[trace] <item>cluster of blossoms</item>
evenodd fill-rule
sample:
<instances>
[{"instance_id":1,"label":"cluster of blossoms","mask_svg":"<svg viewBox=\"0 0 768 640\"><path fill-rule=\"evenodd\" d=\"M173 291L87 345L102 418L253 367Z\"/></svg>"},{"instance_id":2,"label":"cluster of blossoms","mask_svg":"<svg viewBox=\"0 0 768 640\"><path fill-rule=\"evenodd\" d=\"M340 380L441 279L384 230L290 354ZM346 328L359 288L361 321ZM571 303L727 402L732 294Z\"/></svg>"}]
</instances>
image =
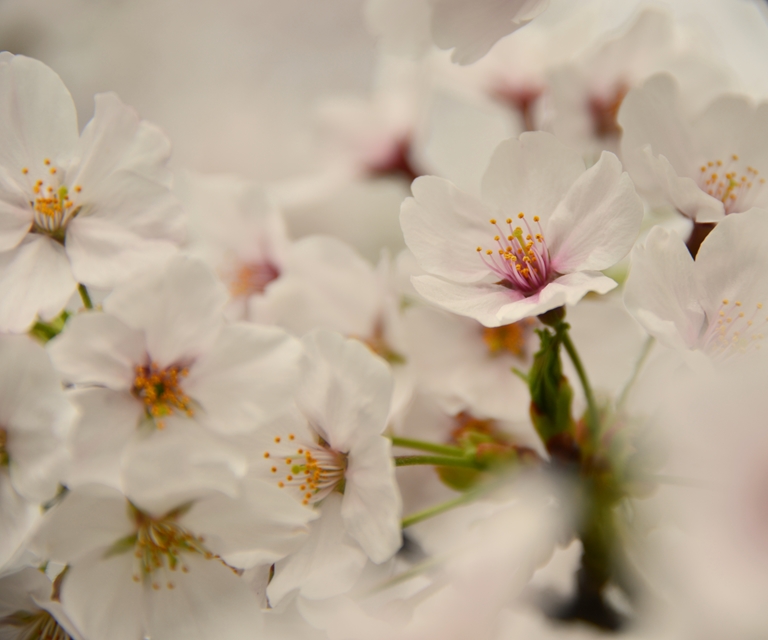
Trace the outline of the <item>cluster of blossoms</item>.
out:
<instances>
[{"instance_id":1,"label":"cluster of blossoms","mask_svg":"<svg viewBox=\"0 0 768 640\"><path fill-rule=\"evenodd\" d=\"M588 638L612 632L639 639L758 638L767 635L768 453L763 389L768 373L763 342L768 325L768 103L756 103L743 87L718 84L730 71L664 9L641 7L628 25L555 55L552 38L575 43L583 25L576 16L543 0L368 0L365 17L386 50L417 57L406 65L384 56L380 83L369 100L339 100L320 109L331 157L321 175L293 183L257 185L239 177L171 170L168 137L111 93L97 94L92 119L80 131L73 99L56 72L33 58L0 52L0 640L217 640L313 638L318 640ZM310 224L294 239L286 222L321 212L353 184L364 192L384 179L400 184L397 212L377 210L369 193L358 205L374 211L373 234L352 246L348 218L333 218L322 235ZM364 254L389 244L374 265Z\"/></svg>"}]
</instances>

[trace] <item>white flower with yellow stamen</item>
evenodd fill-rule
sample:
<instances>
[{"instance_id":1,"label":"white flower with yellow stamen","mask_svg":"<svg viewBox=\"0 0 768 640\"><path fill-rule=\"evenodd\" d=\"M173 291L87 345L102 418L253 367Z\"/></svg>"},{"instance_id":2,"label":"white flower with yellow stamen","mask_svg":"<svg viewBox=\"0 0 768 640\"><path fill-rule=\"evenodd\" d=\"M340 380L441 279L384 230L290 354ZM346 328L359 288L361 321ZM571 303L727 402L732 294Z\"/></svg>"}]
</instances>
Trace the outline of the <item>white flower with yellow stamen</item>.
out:
<instances>
[{"instance_id":1,"label":"white flower with yellow stamen","mask_svg":"<svg viewBox=\"0 0 768 640\"><path fill-rule=\"evenodd\" d=\"M183 237L180 205L170 191L170 173L166 165L171 146L162 131L142 120L113 94L96 95L94 117L79 135L74 102L60 78L44 64L29 58L0 52L0 255L0 330L24 332L38 315L47 321L59 314L79 284L108 289L134 275L138 271L170 257Z\"/></svg>"},{"instance_id":2,"label":"white flower with yellow stamen","mask_svg":"<svg viewBox=\"0 0 768 640\"><path fill-rule=\"evenodd\" d=\"M307 354L304 379L297 397L298 411L283 416L273 425L262 430L264 444L257 465L263 475L298 502L318 507L321 515L303 549L276 566L275 584L269 586L268 595L273 604L294 589L314 589L320 572L326 580L329 557L337 558L339 573L328 588L342 591L353 583L367 556L377 564L388 560L401 545L401 500L395 480L390 441L382 434L386 426L393 385L392 375L384 362L358 341L325 331L317 331L307 335L303 341ZM352 565L342 571L341 564Z\"/></svg>"},{"instance_id":3,"label":"white flower with yellow stamen","mask_svg":"<svg viewBox=\"0 0 768 640\"><path fill-rule=\"evenodd\" d=\"M223 311L228 295L211 270L196 259L180 256L171 259L165 269L120 286L104 301L104 312L79 313L69 320L63 332L48 344L50 355L64 378L76 387L70 394L82 414L72 441L76 463L69 483L98 481L120 486L121 467L130 471L138 455L142 461L157 455L156 451L176 451L171 461L157 467L156 473L164 476L174 464L177 475L189 464L190 482L204 483L205 473L195 464L209 467L214 479L231 467L236 471L242 458L227 442L227 438L255 430L291 407L298 379L302 345L281 329L241 323L225 324ZM150 429L138 429L142 423Z\"/></svg>"},{"instance_id":4,"label":"white flower with yellow stamen","mask_svg":"<svg viewBox=\"0 0 768 640\"><path fill-rule=\"evenodd\" d=\"M642 247L637 245L632 255L632 265L625 291L625 305L642 326L662 343L675 349L701 351L716 359L726 358L738 353L759 350L768 329L768 286L759 275L768 271L768 210L753 209L736 216L726 217L704 240L694 261L680 236L660 227L654 227Z\"/></svg>"},{"instance_id":5,"label":"white flower with yellow stamen","mask_svg":"<svg viewBox=\"0 0 768 640\"><path fill-rule=\"evenodd\" d=\"M765 179L768 174L768 103L756 105L745 97L732 95L722 96L713 101L703 112L694 116L687 111L678 83L670 75L660 74L649 79L644 85L628 92L617 117L623 130L622 155L626 166L641 193L656 204L670 205L698 223L717 222L726 215L746 211L753 207L768 207L768 190Z\"/></svg>"},{"instance_id":6,"label":"white flower with yellow stamen","mask_svg":"<svg viewBox=\"0 0 768 640\"><path fill-rule=\"evenodd\" d=\"M595 165L587 169L580 155L546 133L533 131L499 144L483 179L483 200L473 198L439 177L421 177L412 184L414 198L406 199L401 208L401 222L406 242L427 274L413 277L414 287L427 299L455 313L472 317L489 328L512 323L566 304L575 304L588 292L606 293L617 285L599 272L620 260L631 248L638 234L643 211L642 204L616 156L605 151Z\"/></svg>"},{"instance_id":7,"label":"white flower with yellow stamen","mask_svg":"<svg viewBox=\"0 0 768 640\"><path fill-rule=\"evenodd\" d=\"M210 638L239 640L245 637L257 637L262 615L255 596L238 573L255 565L272 564L294 549L306 535L306 525L316 515L264 482L251 478L242 483L238 497L230 497L211 490L178 499L168 494L165 505L137 503L134 497L97 484L76 488L48 513L31 544L41 557L70 565L61 582L61 602L67 615L87 637L132 640L139 638Z\"/></svg>"}]
</instances>

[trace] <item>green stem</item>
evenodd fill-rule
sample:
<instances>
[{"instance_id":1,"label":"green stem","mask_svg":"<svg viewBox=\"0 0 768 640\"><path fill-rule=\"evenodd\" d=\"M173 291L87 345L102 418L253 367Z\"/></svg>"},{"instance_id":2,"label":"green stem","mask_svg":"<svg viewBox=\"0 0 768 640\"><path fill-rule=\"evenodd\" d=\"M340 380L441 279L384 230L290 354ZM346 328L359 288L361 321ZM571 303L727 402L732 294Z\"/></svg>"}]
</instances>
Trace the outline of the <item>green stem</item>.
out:
<instances>
[{"instance_id":1,"label":"green stem","mask_svg":"<svg viewBox=\"0 0 768 640\"><path fill-rule=\"evenodd\" d=\"M83 303L86 309L93 309L93 305L89 294L86 288L83 284L78 284L78 290L81 297Z\"/></svg>"},{"instance_id":2,"label":"green stem","mask_svg":"<svg viewBox=\"0 0 768 640\"><path fill-rule=\"evenodd\" d=\"M396 436L390 436L393 445L396 446L435 453L444 455L460 457L464 457L464 451L458 447L447 445L442 445L414 439L404 438Z\"/></svg>"},{"instance_id":3,"label":"green stem","mask_svg":"<svg viewBox=\"0 0 768 640\"><path fill-rule=\"evenodd\" d=\"M587 415L588 427L593 435L597 435L599 424L599 416L597 406L591 386L580 358L570 337L567 327L562 333L562 342L576 370L582 386L587 403L588 411Z\"/></svg>"},{"instance_id":4,"label":"green stem","mask_svg":"<svg viewBox=\"0 0 768 640\"><path fill-rule=\"evenodd\" d=\"M423 510L403 518L401 525L403 529L430 518L472 501L477 496L473 493L467 493L456 498L429 508Z\"/></svg>"},{"instance_id":5,"label":"green stem","mask_svg":"<svg viewBox=\"0 0 768 640\"><path fill-rule=\"evenodd\" d=\"M621 410L628 398L629 393L650 353L655 341L655 339L650 335L646 340L630 377L619 395L616 406L618 410Z\"/></svg>"},{"instance_id":6,"label":"green stem","mask_svg":"<svg viewBox=\"0 0 768 640\"><path fill-rule=\"evenodd\" d=\"M412 456L394 456L395 466L430 465L449 467L457 467L477 469L485 468L475 460L467 458L460 458L449 456L425 456L414 455Z\"/></svg>"}]
</instances>

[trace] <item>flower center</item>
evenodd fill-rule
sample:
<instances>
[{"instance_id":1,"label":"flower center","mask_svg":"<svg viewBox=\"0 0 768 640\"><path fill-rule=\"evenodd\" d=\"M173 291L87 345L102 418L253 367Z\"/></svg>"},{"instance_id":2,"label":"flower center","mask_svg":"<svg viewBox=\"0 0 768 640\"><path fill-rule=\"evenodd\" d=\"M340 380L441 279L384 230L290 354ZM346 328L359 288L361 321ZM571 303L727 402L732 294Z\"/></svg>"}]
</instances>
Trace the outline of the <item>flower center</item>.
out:
<instances>
[{"instance_id":1,"label":"flower center","mask_svg":"<svg viewBox=\"0 0 768 640\"><path fill-rule=\"evenodd\" d=\"M709 195L721 201L724 205L726 214L745 211L751 207L766 181L759 176L758 170L750 166L746 166L746 172L738 168L739 156L734 154L726 164L722 160L710 161L700 167L698 178L698 186Z\"/></svg>"},{"instance_id":2,"label":"flower center","mask_svg":"<svg viewBox=\"0 0 768 640\"><path fill-rule=\"evenodd\" d=\"M622 131L617 119L618 113L624 98L628 91L628 86L621 84L607 97L594 95L589 100L589 109L592 120L593 131L595 136L599 138L616 138L620 135Z\"/></svg>"},{"instance_id":3,"label":"flower center","mask_svg":"<svg viewBox=\"0 0 768 640\"><path fill-rule=\"evenodd\" d=\"M704 349L712 355L726 357L734 353L760 349L763 337L762 330L768 322L768 318L762 310L764 304L758 303L750 310L745 308L741 301L732 302L725 298L718 309L716 322L710 321L701 341Z\"/></svg>"},{"instance_id":4,"label":"flower center","mask_svg":"<svg viewBox=\"0 0 768 640\"><path fill-rule=\"evenodd\" d=\"M10 458L7 449L7 432L4 428L0 427L0 466L8 466Z\"/></svg>"},{"instance_id":5,"label":"flower center","mask_svg":"<svg viewBox=\"0 0 768 640\"><path fill-rule=\"evenodd\" d=\"M24 611L17 611L10 615L0 618L0 630L4 627L16 628L22 631L17 635L11 633L10 637L19 638L23 640L72 640L70 636L46 610L38 610L34 612ZM3 633L1 637L6 637Z\"/></svg>"},{"instance_id":6,"label":"flower center","mask_svg":"<svg viewBox=\"0 0 768 640\"><path fill-rule=\"evenodd\" d=\"M269 261L243 264L235 270L229 279L229 286L230 294L234 297L248 297L252 295L263 293L268 284L279 277L281 271Z\"/></svg>"},{"instance_id":7,"label":"flower center","mask_svg":"<svg viewBox=\"0 0 768 640\"><path fill-rule=\"evenodd\" d=\"M549 255L538 216L534 216L533 220L537 227L538 232L534 233L521 211L517 217L525 225L525 230L520 226L513 227L511 218L506 219L508 230L504 231L495 218L490 220L490 224L495 227L497 233L493 238L497 245L495 250L478 247L476 250L487 267L501 278L501 284L528 296L540 291L551 279L552 273Z\"/></svg>"},{"instance_id":8,"label":"flower center","mask_svg":"<svg viewBox=\"0 0 768 640\"><path fill-rule=\"evenodd\" d=\"M530 328L535 323L533 319L527 318L519 322L494 328L483 327L483 339L488 349L488 353L492 356L498 356L504 353L509 353L518 358L524 358L527 354L527 344L530 333Z\"/></svg>"},{"instance_id":9,"label":"flower center","mask_svg":"<svg viewBox=\"0 0 768 640\"><path fill-rule=\"evenodd\" d=\"M156 363L152 362L147 366L136 366L132 393L144 402L147 414L156 420L157 427L162 429L165 425L161 418L179 413L191 417L194 413L190 399L181 389L180 380L188 375L188 369L176 364L161 370Z\"/></svg>"},{"instance_id":10,"label":"flower center","mask_svg":"<svg viewBox=\"0 0 768 640\"><path fill-rule=\"evenodd\" d=\"M335 489L343 490L344 480L347 464L347 454L333 450L325 442L306 444L297 447L291 446L295 439L294 434L288 434L288 440L290 444L280 452L264 452L264 458L272 462L271 473L280 478L277 484L279 488L290 487L299 491L304 505L320 501ZM274 440L275 444L280 445L283 439L277 435Z\"/></svg>"},{"instance_id":11,"label":"flower center","mask_svg":"<svg viewBox=\"0 0 768 640\"><path fill-rule=\"evenodd\" d=\"M33 232L48 235L63 242L67 223L79 213L81 206L75 203L68 187L62 184L58 178L59 170L51 165L51 160L46 158L43 163L48 175L47 180L40 178L30 185L33 196L28 202L33 209ZM81 192L81 186L75 186L72 191L77 195ZM25 167L21 170L25 176L29 174L29 169Z\"/></svg>"},{"instance_id":12,"label":"flower center","mask_svg":"<svg viewBox=\"0 0 768 640\"><path fill-rule=\"evenodd\" d=\"M368 338L362 338L356 335L350 336L360 341L368 347L371 351L391 364L402 364L406 362L405 357L390 347L385 337L383 324L379 319L376 323L372 332Z\"/></svg>"},{"instance_id":13,"label":"flower center","mask_svg":"<svg viewBox=\"0 0 768 640\"><path fill-rule=\"evenodd\" d=\"M187 511L190 505L178 508L159 518L154 518L131 505L129 506L138 529L137 533L118 543L113 547L113 552L121 552L123 546L132 547L136 561L132 578L136 583L142 580L150 581L153 589L157 590L161 588L161 581L157 574L163 570L176 571L180 569L183 573L188 573L190 569L183 561L183 553L195 553L207 559L219 558L204 546L204 539L200 536L194 536L175 520ZM172 590L176 585L169 579L165 579L165 586Z\"/></svg>"}]
</instances>

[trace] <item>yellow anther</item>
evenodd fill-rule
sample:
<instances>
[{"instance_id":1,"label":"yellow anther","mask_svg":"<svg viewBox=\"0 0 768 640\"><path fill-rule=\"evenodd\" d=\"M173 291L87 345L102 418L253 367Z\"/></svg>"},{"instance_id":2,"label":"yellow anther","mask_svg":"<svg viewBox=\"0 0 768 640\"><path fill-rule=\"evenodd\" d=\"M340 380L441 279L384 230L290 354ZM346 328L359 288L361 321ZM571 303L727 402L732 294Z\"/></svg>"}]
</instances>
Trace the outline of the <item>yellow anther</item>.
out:
<instances>
[{"instance_id":1,"label":"yellow anther","mask_svg":"<svg viewBox=\"0 0 768 640\"><path fill-rule=\"evenodd\" d=\"M280 436L276 436L274 439L275 444L276 443L280 443L281 441L281 440Z\"/></svg>"},{"instance_id":2,"label":"yellow anther","mask_svg":"<svg viewBox=\"0 0 768 640\"><path fill-rule=\"evenodd\" d=\"M29 171L27 167L25 167L21 170L24 175L28 174Z\"/></svg>"},{"instance_id":3,"label":"yellow anther","mask_svg":"<svg viewBox=\"0 0 768 640\"><path fill-rule=\"evenodd\" d=\"M494 238L495 241L499 241L500 240L500 236L499 235L495 235Z\"/></svg>"},{"instance_id":4,"label":"yellow anther","mask_svg":"<svg viewBox=\"0 0 768 640\"><path fill-rule=\"evenodd\" d=\"M265 452L263 455L264 458L269 458L270 456L269 452Z\"/></svg>"},{"instance_id":5,"label":"yellow anther","mask_svg":"<svg viewBox=\"0 0 768 640\"><path fill-rule=\"evenodd\" d=\"M512 220L511 218L507 218L506 221L507 224L511 224Z\"/></svg>"},{"instance_id":6,"label":"yellow anther","mask_svg":"<svg viewBox=\"0 0 768 640\"><path fill-rule=\"evenodd\" d=\"M476 249L477 252L481 252L482 251L482 247L478 246Z\"/></svg>"},{"instance_id":7,"label":"yellow anther","mask_svg":"<svg viewBox=\"0 0 768 640\"><path fill-rule=\"evenodd\" d=\"M489 222L491 223L489 224L496 224L496 219L492 218L491 218Z\"/></svg>"},{"instance_id":8,"label":"yellow anther","mask_svg":"<svg viewBox=\"0 0 768 640\"><path fill-rule=\"evenodd\" d=\"M524 218L524 214L525 213L521 212L518 214L518 218L520 219Z\"/></svg>"},{"instance_id":9,"label":"yellow anther","mask_svg":"<svg viewBox=\"0 0 768 640\"><path fill-rule=\"evenodd\" d=\"M540 220L539 216L534 216L533 218L534 222L539 222Z\"/></svg>"},{"instance_id":10,"label":"yellow anther","mask_svg":"<svg viewBox=\"0 0 768 640\"><path fill-rule=\"evenodd\" d=\"M51 164L51 162L49 158L45 158L44 161L44 163L46 166Z\"/></svg>"}]
</instances>

